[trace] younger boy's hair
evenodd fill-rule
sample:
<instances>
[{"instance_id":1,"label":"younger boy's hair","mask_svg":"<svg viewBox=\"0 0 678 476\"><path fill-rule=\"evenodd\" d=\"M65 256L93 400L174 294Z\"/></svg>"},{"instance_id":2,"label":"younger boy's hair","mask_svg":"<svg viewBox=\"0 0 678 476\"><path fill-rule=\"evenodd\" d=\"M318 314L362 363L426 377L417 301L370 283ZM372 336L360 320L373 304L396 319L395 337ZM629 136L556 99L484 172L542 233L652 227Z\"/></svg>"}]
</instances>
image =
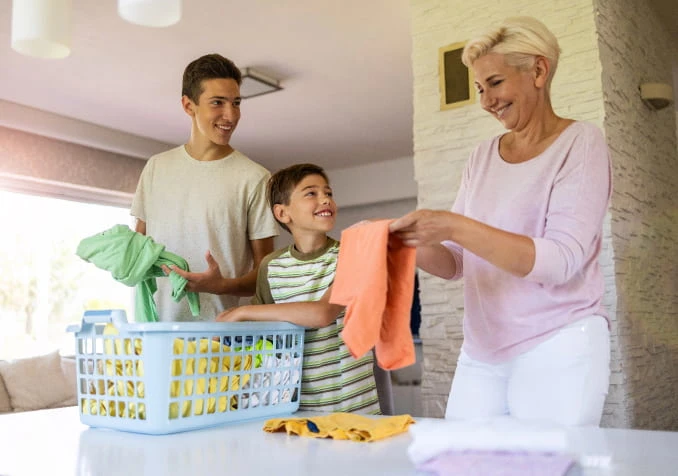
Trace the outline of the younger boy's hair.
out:
<instances>
[{"instance_id":1,"label":"younger boy's hair","mask_svg":"<svg viewBox=\"0 0 678 476\"><path fill-rule=\"evenodd\" d=\"M268 181L267 190L267 197L272 213L276 204L289 205L291 195L295 187L306 177L310 175L321 175L329 184L329 180L322 167L308 163L303 163L290 166L280 170L273 174ZM281 227L290 233L289 228L284 224L276 219Z\"/></svg>"},{"instance_id":2,"label":"younger boy's hair","mask_svg":"<svg viewBox=\"0 0 678 476\"><path fill-rule=\"evenodd\" d=\"M183 74L182 89L182 96L186 96L198 105L200 95L203 91L202 84L203 80L218 79L233 79L241 86L242 78L241 71L232 61L218 54L214 53L202 56L189 63L185 69Z\"/></svg>"}]
</instances>

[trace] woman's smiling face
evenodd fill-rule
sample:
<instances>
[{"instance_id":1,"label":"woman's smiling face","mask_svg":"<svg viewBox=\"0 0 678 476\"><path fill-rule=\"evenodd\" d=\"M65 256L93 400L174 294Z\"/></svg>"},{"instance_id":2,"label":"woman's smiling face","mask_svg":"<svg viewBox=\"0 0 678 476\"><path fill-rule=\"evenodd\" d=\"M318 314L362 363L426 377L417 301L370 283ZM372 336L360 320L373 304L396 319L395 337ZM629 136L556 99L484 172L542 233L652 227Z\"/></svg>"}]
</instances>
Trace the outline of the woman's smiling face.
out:
<instances>
[{"instance_id":1,"label":"woman's smiling face","mask_svg":"<svg viewBox=\"0 0 678 476\"><path fill-rule=\"evenodd\" d=\"M507 64L504 55L491 53L480 57L471 64L475 79L475 85L480 96L481 107L496 118L509 130L522 129L529 121L533 114L539 99L541 81L537 81L535 70L536 65L525 71L516 68Z\"/></svg>"}]
</instances>

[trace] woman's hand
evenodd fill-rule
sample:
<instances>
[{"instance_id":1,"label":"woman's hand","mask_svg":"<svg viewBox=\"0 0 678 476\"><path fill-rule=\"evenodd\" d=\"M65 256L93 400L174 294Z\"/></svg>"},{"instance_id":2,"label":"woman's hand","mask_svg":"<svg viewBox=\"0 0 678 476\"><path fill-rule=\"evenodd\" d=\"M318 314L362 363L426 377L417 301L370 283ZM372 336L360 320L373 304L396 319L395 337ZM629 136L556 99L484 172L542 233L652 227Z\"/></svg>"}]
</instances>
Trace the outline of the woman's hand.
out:
<instances>
[{"instance_id":1,"label":"woman's hand","mask_svg":"<svg viewBox=\"0 0 678 476\"><path fill-rule=\"evenodd\" d=\"M535 260L535 248L533 240L529 237L505 231L453 212L422 209L410 213L392 222L389 227L390 231L400 238L406 246L418 247L417 265L428 272L437 276L446 277L456 274L456 268L446 265L441 269L442 258L446 255L441 251L446 248L440 244L444 241L452 241L465 250L514 275L524 277L532 270Z\"/></svg>"},{"instance_id":2,"label":"woman's hand","mask_svg":"<svg viewBox=\"0 0 678 476\"><path fill-rule=\"evenodd\" d=\"M389 231L399 237L406 246L414 247L434 245L446 240L452 240L452 236L456 226L459 226L464 217L460 215L447 211L424 209L420 209L407 214L391 222L389 226Z\"/></svg>"}]
</instances>

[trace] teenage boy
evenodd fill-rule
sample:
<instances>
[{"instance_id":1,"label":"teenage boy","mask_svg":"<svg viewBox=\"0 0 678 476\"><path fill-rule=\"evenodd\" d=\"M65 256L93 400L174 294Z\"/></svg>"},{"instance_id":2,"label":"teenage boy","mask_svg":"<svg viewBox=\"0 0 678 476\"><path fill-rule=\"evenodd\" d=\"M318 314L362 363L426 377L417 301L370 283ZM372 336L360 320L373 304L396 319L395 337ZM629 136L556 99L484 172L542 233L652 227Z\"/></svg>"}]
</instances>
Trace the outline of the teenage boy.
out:
<instances>
[{"instance_id":1,"label":"teenage boy","mask_svg":"<svg viewBox=\"0 0 678 476\"><path fill-rule=\"evenodd\" d=\"M266 185L271 173L230 146L230 139L240 120L240 96L241 72L230 60L217 54L209 54L192 61L184 70L181 100L184 112L191 118L192 125L189 142L174 149L151 157L143 170L132 205L131 214L136 217L136 231L150 236L187 261L192 272L171 268L189 281L186 290L200 293L201 320L212 320L219 313L238 304L239 296L251 296L255 289L257 268L261 260L274 249L273 238L277 233L275 222L268 209L266 198ZM173 302L170 279L158 280L157 306L160 321L194 320L185 300ZM205 259L208 267L205 272L194 272L205 268Z\"/></svg>"},{"instance_id":2,"label":"teenage boy","mask_svg":"<svg viewBox=\"0 0 678 476\"><path fill-rule=\"evenodd\" d=\"M340 243L327 235L335 225L337 208L328 179L323 169L313 164L298 164L276 172L268 182L268 200L274 216L280 225L292 235L294 243L265 257L259 268L253 305L238 307L226 311L217 317L217 321L285 321L306 327L302 375L300 409L331 412L353 412L379 414L380 410L373 368L373 354L369 352L359 359L353 358L340 336L343 326L344 307L329 303L331 285L335 274Z\"/></svg>"}]
</instances>

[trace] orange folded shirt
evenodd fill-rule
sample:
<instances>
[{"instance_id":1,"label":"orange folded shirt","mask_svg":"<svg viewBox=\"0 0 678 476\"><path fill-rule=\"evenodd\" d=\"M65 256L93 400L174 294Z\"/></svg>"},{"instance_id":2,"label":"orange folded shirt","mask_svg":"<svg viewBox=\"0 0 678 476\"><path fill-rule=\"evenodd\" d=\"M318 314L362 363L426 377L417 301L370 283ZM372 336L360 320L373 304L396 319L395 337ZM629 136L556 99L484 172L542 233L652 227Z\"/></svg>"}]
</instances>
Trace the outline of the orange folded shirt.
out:
<instances>
[{"instance_id":1,"label":"orange folded shirt","mask_svg":"<svg viewBox=\"0 0 678 476\"><path fill-rule=\"evenodd\" d=\"M374 347L378 365L385 370L394 370L414 364L416 360L414 345L410 329L410 314L413 297L416 260L416 249L404 246L399 238L389 234L388 225L393 220L379 220L347 229L342 232L336 272L329 302L346 306L342 337L352 355L358 358Z\"/></svg>"}]
</instances>

